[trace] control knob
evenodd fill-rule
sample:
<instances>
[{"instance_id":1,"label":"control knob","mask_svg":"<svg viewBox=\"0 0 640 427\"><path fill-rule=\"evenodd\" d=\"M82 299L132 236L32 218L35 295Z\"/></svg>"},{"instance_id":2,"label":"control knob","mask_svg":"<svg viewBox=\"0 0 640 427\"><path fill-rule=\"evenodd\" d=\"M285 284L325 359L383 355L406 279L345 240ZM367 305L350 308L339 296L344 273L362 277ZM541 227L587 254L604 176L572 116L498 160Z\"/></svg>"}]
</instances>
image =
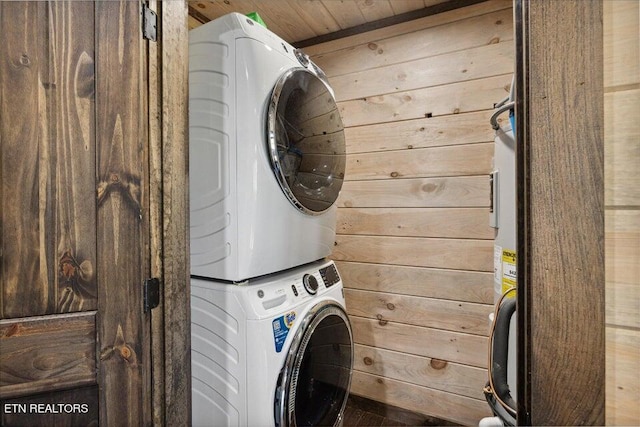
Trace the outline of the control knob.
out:
<instances>
[{"instance_id":1,"label":"control knob","mask_svg":"<svg viewBox=\"0 0 640 427\"><path fill-rule=\"evenodd\" d=\"M303 277L303 284L305 289L309 294L314 295L317 293L318 287L318 282L314 275L309 274L305 274Z\"/></svg>"}]
</instances>

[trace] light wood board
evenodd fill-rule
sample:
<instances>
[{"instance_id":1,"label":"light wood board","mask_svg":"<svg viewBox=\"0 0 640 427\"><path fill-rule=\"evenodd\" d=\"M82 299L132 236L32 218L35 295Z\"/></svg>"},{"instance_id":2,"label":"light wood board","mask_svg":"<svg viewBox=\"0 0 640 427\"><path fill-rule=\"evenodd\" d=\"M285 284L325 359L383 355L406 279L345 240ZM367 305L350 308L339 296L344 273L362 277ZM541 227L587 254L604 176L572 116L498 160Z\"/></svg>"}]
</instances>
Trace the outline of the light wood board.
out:
<instances>
[{"instance_id":1,"label":"light wood board","mask_svg":"<svg viewBox=\"0 0 640 427\"><path fill-rule=\"evenodd\" d=\"M484 176L470 177L425 178L411 179L360 181L348 181L344 183L338 201L338 207L489 207L489 191L488 178Z\"/></svg>"},{"instance_id":2,"label":"light wood board","mask_svg":"<svg viewBox=\"0 0 640 427\"><path fill-rule=\"evenodd\" d=\"M511 40L501 43L448 53L429 58L414 60L333 77L329 77L330 84L334 88L337 101L344 101L387 94L474 80L496 76L513 72L513 46Z\"/></svg>"},{"instance_id":3,"label":"light wood board","mask_svg":"<svg viewBox=\"0 0 640 427\"><path fill-rule=\"evenodd\" d=\"M337 264L345 289L359 289L435 298L489 304L493 303L493 273L402 266L338 261Z\"/></svg>"},{"instance_id":4,"label":"light wood board","mask_svg":"<svg viewBox=\"0 0 640 427\"><path fill-rule=\"evenodd\" d=\"M607 375L606 396L606 417L607 425L640 425L640 406L637 399L640 395L640 331L607 327L606 332L606 371Z\"/></svg>"},{"instance_id":5,"label":"light wood board","mask_svg":"<svg viewBox=\"0 0 640 427\"><path fill-rule=\"evenodd\" d=\"M439 116L492 109L494 104L498 102L508 95L512 77L510 73L499 76L401 92L396 92L395 87L390 86L387 93L342 102L338 104L345 127L392 122L404 120Z\"/></svg>"},{"instance_id":6,"label":"light wood board","mask_svg":"<svg viewBox=\"0 0 640 427\"><path fill-rule=\"evenodd\" d=\"M414 355L357 344L356 343L354 357L354 369L360 371L378 376L382 376L416 385L449 392L477 399L484 399L483 388L487 380L487 373L485 369L443 361L443 360Z\"/></svg>"},{"instance_id":7,"label":"light wood board","mask_svg":"<svg viewBox=\"0 0 640 427\"><path fill-rule=\"evenodd\" d=\"M627 205L636 206L640 205L640 120L636 120L640 111L640 88L636 89L620 91L604 94L605 106L605 202L608 206L615 205Z\"/></svg>"},{"instance_id":8,"label":"light wood board","mask_svg":"<svg viewBox=\"0 0 640 427\"><path fill-rule=\"evenodd\" d=\"M359 290L347 289L345 293L348 314L354 316L365 317L374 319L379 318L399 323L421 326L487 336L489 327L489 314L493 312L493 305L478 304L440 299L426 298L396 294L388 292L375 292Z\"/></svg>"},{"instance_id":9,"label":"light wood board","mask_svg":"<svg viewBox=\"0 0 640 427\"><path fill-rule=\"evenodd\" d=\"M448 361L484 368L487 366L487 351L488 341L486 337L424 327L395 323L385 319L375 320L352 316L350 317L354 334L354 341L360 344Z\"/></svg>"},{"instance_id":10,"label":"light wood board","mask_svg":"<svg viewBox=\"0 0 640 427\"><path fill-rule=\"evenodd\" d=\"M491 172L491 165L494 152L494 143L480 143L471 145L412 149L375 153L352 154L347 157L345 176L345 180L365 180L399 178L412 178L454 176L487 175Z\"/></svg>"},{"instance_id":11,"label":"light wood board","mask_svg":"<svg viewBox=\"0 0 640 427\"><path fill-rule=\"evenodd\" d=\"M383 67L394 64L400 64L429 57L433 57L451 52L462 51L513 39L512 11L508 9L482 15L440 26L420 30L407 34L403 34L383 40L373 41L346 49L317 55L312 58L322 69L330 70L330 77Z\"/></svg>"},{"instance_id":12,"label":"light wood board","mask_svg":"<svg viewBox=\"0 0 640 427\"><path fill-rule=\"evenodd\" d=\"M337 232L341 234L358 234L365 235L429 237L466 238L479 239L493 239L495 231L488 224L488 208L351 208L349 209L339 209L337 213Z\"/></svg>"},{"instance_id":13,"label":"light wood board","mask_svg":"<svg viewBox=\"0 0 640 427\"><path fill-rule=\"evenodd\" d=\"M336 242L332 256L335 260L366 262L451 269L478 271L493 271L493 242L486 240L426 238L375 236L337 235Z\"/></svg>"},{"instance_id":14,"label":"light wood board","mask_svg":"<svg viewBox=\"0 0 640 427\"><path fill-rule=\"evenodd\" d=\"M428 118L420 118L345 128L345 138L348 145L347 150L349 154L405 149L411 149L462 144L468 144L493 141L494 131L487 125L492 113L491 109L485 111L439 116Z\"/></svg>"}]
</instances>

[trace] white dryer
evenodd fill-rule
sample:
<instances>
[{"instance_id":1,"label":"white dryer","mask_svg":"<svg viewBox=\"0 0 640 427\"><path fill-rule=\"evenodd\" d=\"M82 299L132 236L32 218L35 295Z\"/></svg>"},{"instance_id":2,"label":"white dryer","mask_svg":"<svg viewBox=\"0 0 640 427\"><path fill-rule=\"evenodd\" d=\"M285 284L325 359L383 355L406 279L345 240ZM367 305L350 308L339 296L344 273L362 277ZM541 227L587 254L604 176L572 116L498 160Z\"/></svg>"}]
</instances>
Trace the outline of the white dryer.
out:
<instances>
[{"instance_id":1,"label":"white dryer","mask_svg":"<svg viewBox=\"0 0 640 427\"><path fill-rule=\"evenodd\" d=\"M344 179L345 161L345 143L342 121L331 89L322 71L305 55L253 20L233 12L191 31L189 60L190 120L191 275L222 280L239 281L287 269L323 258L331 253L335 241L336 201Z\"/></svg>"},{"instance_id":2,"label":"white dryer","mask_svg":"<svg viewBox=\"0 0 640 427\"><path fill-rule=\"evenodd\" d=\"M342 284L333 261L315 263L234 286L221 282L191 279L192 392L193 426L336 426L341 424L350 385L353 362L353 344L351 327L345 312Z\"/></svg>"}]
</instances>

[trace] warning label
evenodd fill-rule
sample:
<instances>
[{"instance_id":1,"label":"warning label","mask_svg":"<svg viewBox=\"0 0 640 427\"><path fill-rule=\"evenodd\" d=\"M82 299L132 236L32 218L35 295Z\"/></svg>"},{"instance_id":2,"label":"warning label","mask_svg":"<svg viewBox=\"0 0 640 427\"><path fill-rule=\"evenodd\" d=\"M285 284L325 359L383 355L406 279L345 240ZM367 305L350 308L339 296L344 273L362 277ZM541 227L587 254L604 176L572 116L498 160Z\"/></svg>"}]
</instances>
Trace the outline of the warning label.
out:
<instances>
[{"instance_id":1,"label":"warning label","mask_svg":"<svg viewBox=\"0 0 640 427\"><path fill-rule=\"evenodd\" d=\"M296 313L293 311L283 316L277 318L272 321L272 325L274 337L274 341L276 352L281 352L281 351L290 329L294 322L296 318Z\"/></svg>"},{"instance_id":2,"label":"warning label","mask_svg":"<svg viewBox=\"0 0 640 427\"><path fill-rule=\"evenodd\" d=\"M511 288L516 286L517 275L516 266L516 252L512 250L502 250L502 292L504 292ZM516 296L515 294L511 294L510 297Z\"/></svg>"}]
</instances>

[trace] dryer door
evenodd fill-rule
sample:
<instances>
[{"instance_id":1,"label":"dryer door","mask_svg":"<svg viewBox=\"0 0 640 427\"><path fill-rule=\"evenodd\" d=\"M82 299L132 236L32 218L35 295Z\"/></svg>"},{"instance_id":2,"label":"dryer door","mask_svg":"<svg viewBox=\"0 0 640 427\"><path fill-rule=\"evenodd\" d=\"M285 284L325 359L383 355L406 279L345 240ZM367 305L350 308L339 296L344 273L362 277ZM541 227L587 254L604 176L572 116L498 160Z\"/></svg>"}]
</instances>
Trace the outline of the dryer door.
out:
<instances>
[{"instance_id":1,"label":"dryer door","mask_svg":"<svg viewBox=\"0 0 640 427\"><path fill-rule=\"evenodd\" d=\"M307 214L319 214L330 208L336 200L343 183L346 158L345 142L343 124L332 91L318 75L304 68L293 68L280 77L273 91L268 110L267 127L268 152L274 173L284 193L295 207Z\"/></svg>"},{"instance_id":2,"label":"dryer door","mask_svg":"<svg viewBox=\"0 0 640 427\"><path fill-rule=\"evenodd\" d=\"M351 327L346 314L342 308L330 302L323 302L314 307L306 316L292 343L285 364L281 373L276 393L275 411L276 425L280 427L287 426L340 426L350 386L353 363L353 344Z\"/></svg>"}]
</instances>

